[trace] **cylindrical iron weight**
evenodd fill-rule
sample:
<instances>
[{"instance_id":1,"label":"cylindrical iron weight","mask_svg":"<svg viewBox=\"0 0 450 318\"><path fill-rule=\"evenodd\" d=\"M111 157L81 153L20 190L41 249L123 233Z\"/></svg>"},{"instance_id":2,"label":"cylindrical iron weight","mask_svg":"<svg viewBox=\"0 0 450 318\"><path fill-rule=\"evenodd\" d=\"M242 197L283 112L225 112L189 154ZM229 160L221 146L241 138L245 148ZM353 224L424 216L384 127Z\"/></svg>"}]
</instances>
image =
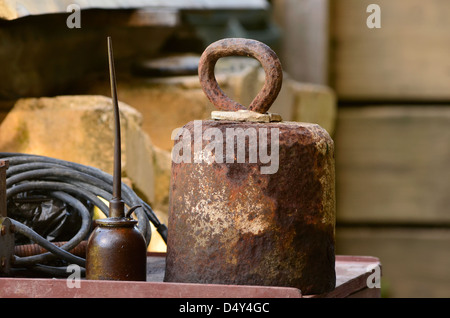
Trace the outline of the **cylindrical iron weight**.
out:
<instances>
[{"instance_id":1,"label":"cylindrical iron weight","mask_svg":"<svg viewBox=\"0 0 450 318\"><path fill-rule=\"evenodd\" d=\"M333 290L336 282L334 241L335 223L335 188L334 143L328 133L317 124L291 122L259 122L227 120L206 120L189 122L178 133L178 138L174 145L169 208L169 225L165 282L180 282L297 287L304 294L319 294ZM249 56L257 56L266 71L266 77L275 91L268 88L260 93L253 103L253 111L264 113L269 109L281 86L281 68L275 54L266 46L256 41L245 39L227 39L212 44L202 56L199 67L200 80L207 96L221 110L239 110L243 107L228 103L216 85L210 82L212 70L206 71L204 64L214 64L217 59L224 56L221 52L237 52L244 45ZM215 103L216 99L225 100L226 108Z\"/></svg>"}]
</instances>

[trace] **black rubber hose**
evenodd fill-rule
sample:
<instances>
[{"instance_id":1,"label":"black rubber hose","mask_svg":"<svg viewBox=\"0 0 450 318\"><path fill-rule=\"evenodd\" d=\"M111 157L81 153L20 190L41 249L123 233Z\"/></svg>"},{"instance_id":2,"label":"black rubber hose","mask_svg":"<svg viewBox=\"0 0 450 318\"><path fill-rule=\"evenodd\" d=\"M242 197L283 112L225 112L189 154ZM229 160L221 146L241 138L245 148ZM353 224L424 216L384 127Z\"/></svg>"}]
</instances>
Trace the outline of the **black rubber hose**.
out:
<instances>
[{"instance_id":1,"label":"black rubber hose","mask_svg":"<svg viewBox=\"0 0 450 318\"><path fill-rule=\"evenodd\" d=\"M82 220L80 228L76 234L65 244L60 247L57 247L40 236L31 229L24 225L20 228L13 230L17 233L23 234L46 249L51 252L32 256L24 257L16 257L14 264L14 266L28 266L39 263L45 262L53 258L54 258L54 250L61 250L68 251L72 249L88 236L91 225L91 215L85 206L79 201L68 194L63 192L53 192L54 197L68 203L79 212ZM68 261L72 261L72 258L68 259L66 256L71 253L67 252L62 254L55 254ZM27 232L23 227L30 229ZM13 221L20 224L21 223L11 219ZM81 266L80 263L75 263Z\"/></svg>"},{"instance_id":2,"label":"black rubber hose","mask_svg":"<svg viewBox=\"0 0 450 318\"><path fill-rule=\"evenodd\" d=\"M0 153L0 158L9 160L9 167L7 171L7 194L8 198L20 193L32 190L41 190L75 208L82 217L82 224L77 234L68 242L60 248L47 241L32 230L19 222L14 221L18 232L28 237L49 251L48 253L20 258L16 256L15 266L37 267L39 262L47 261L56 255L72 263L84 266L85 260L67 252L75 246L86 237L91 225L92 217L86 207L77 198L82 198L94 204L108 217L109 208L98 197L108 200L112 199L113 181L112 176L96 168L58 159L36 155L28 155L16 153ZM134 213L138 219L138 227L146 239L148 245L151 238L151 231L148 221L153 224L165 242L167 242L167 227L160 222L149 205L140 198L136 194L130 187L122 183L123 200L130 208L139 205L143 208L135 209Z\"/></svg>"},{"instance_id":3,"label":"black rubber hose","mask_svg":"<svg viewBox=\"0 0 450 318\"><path fill-rule=\"evenodd\" d=\"M80 266L85 267L85 259L79 257L72 254L64 249L64 247L59 248L54 245L41 236L33 230L27 226L15 220L11 219L11 221L15 228L14 231L15 233L19 233L26 236L52 253L72 263L76 264ZM28 266L35 263L42 262L42 258L52 254L48 253L44 253L39 255L26 257L23 258L15 257L14 266Z\"/></svg>"},{"instance_id":4,"label":"black rubber hose","mask_svg":"<svg viewBox=\"0 0 450 318\"><path fill-rule=\"evenodd\" d=\"M80 181L95 186L104 191L112 191L112 185L107 183L105 176L100 179L86 173L88 169L83 169L83 171L75 170L64 168L39 169L30 171L27 166L22 167L23 172L10 176L7 180L7 187L10 187L15 184L23 181L30 180L51 179L62 180L73 183L75 181ZM137 226L146 239L147 245L151 237L151 230L148 223L147 215L136 211L135 215L137 216L139 222ZM131 189L126 189L124 186L124 200L126 204L134 206L141 205L141 201L134 193ZM11 160L10 165L14 165L17 160ZM94 195L101 195L98 191ZM27 165L26 163L22 163L19 165ZM35 163L34 165L35 169L37 166ZM23 159L20 156L19 159Z\"/></svg>"},{"instance_id":5,"label":"black rubber hose","mask_svg":"<svg viewBox=\"0 0 450 318\"><path fill-rule=\"evenodd\" d=\"M0 158L4 158L7 157L10 162L10 166L30 163L31 159L33 163L42 162L48 164L60 165L95 177L108 183L110 186L112 192L113 177L110 175L96 168L87 166L80 164L62 160L38 155L25 155L17 153L0 153ZM129 200L134 197L137 201L133 200L134 204L131 205L141 205L144 207L143 211L147 217L153 224L165 242L167 242L167 227L159 221L150 206L137 196L132 189L127 186L126 184L122 183L122 191Z\"/></svg>"},{"instance_id":6,"label":"black rubber hose","mask_svg":"<svg viewBox=\"0 0 450 318\"><path fill-rule=\"evenodd\" d=\"M25 273L29 274L31 272L37 273L41 275L44 274L47 276L56 277L63 277L67 278L69 276L73 274L73 270L72 270L67 266L51 266L39 264L30 267L16 268L12 268L11 271L12 273L20 276ZM79 267L80 273L79 273L81 277L85 277L85 270L83 267Z\"/></svg>"},{"instance_id":7,"label":"black rubber hose","mask_svg":"<svg viewBox=\"0 0 450 318\"><path fill-rule=\"evenodd\" d=\"M72 169L94 177L105 182L109 185L108 191L112 190L113 177L110 175L96 168L83 165L58 159L36 155L26 155L15 153L0 153L0 157L7 157L10 162L10 167L16 167L22 164L28 164L28 167L14 168L15 169L20 169L20 171L26 171L29 169L38 168L39 163L44 165L40 168L50 168L55 167L55 165ZM149 205L142 201L134 192L134 191L125 184L122 184L123 191L129 199L133 198L137 201L132 200L137 204L144 205L145 207L144 211L150 221L154 224L156 228L160 227L164 228L165 226L161 224Z\"/></svg>"},{"instance_id":8,"label":"black rubber hose","mask_svg":"<svg viewBox=\"0 0 450 318\"><path fill-rule=\"evenodd\" d=\"M108 208L105 203L92 193L81 190L83 188L76 187L75 185L53 181L30 181L25 183L16 185L13 187L7 190L7 198L9 198L20 193L38 189L40 190L69 192L82 197L90 201L94 204L104 213L108 213Z\"/></svg>"},{"instance_id":9,"label":"black rubber hose","mask_svg":"<svg viewBox=\"0 0 450 318\"><path fill-rule=\"evenodd\" d=\"M61 188L64 184L71 185L68 182L78 181L96 186L101 189L105 190L105 191L110 189L109 185L105 182L82 172L75 172L69 169L55 168L49 169L40 169L23 172L9 177L6 181L7 191L7 197L10 196L9 192L14 191L15 194L26 191L24 190L18 191L16 187L21 185L20 182L31 180L51 180L66 181L66 183L60 183ZM135 213L138 219L138 227L148 243L151 238L151 234L147 217L142 213ZM94 202L101 201L96 196L101 195L97 192L91 193L80 187L78 193L85 196L90 195L90 200ZM129 196L124 198L125 203L133 205L133 206L140 205L140 202L137 197L135 198ZM28 182L24 184L33 184L36 189L43 189L44 184L37 184L32 182ZM74 191L77 189L73 189L70 191Z\"/></svg>"}]
</instances>

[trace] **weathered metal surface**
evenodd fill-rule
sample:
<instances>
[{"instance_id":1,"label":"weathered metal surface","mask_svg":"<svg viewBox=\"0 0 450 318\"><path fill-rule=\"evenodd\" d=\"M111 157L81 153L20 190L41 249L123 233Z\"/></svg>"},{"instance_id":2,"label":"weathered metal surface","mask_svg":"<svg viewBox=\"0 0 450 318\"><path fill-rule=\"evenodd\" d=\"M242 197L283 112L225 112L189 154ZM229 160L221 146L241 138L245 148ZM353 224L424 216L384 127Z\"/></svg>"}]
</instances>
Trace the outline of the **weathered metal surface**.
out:
<instances>
[{"instance_id":1,"label":"weathered metal surface","mask_svg":"<svg viewBox=\"0 0 450 318\"><path fill-rule=\"evenodd\" d=\"M214 66L219 58L229 56L248 56L257 59L261 64L265 72L266 78L264 86L248 107L249 110L262 113L266 112L275 100L281 88L283 72L280 61L273 50L265 44L255 40L238 38L230 38L217 41L208 46L200 58L198 72L201 85L204 92L208 98L218 109L228 111L236 111L240 109L247 109L244 106L230 99L220 88L215 78L214 71Z\"/></svg>"},{"instance_id":2,"label":"weathered metal surface","mask_svg":"<svg viewBox=\"0 0 450 318\"><path fill-rule=\"evenodd\" d=\"M125 218L106 218L108 219L97 220L97 227L89 238L86 257L86 279L95 280L119 280L142 281L146 281L146 245L143 236L135 227L136 221Z\"/></svg>"},{"instance_id":3,"label":"weathered metal surface","mask_svg":"<svg viewBox=\"0 0 450 318\"><path fill-rule=\"evenodd\" d=\"M333 290L336 282L334 240L335 218L335 204L334 143L328 133L318 125L292 122L273 122L269 123L207 120L191 122L185 125L178 134L172 157L172 172L169 208L169 228L165 282L180 282L254 285L287 286L299 288L303 294L319 294ZM199 75L204 92L218 109L239 111L243 106L231 100L220 90L214 77L214 64L220 57L232 55L246 55L254 57L260 61L266 73L266 84L248 108L253 111L263 113L268 110L276 97L281 86L282 72L278 58L272 50L259 42L246 39L227 39L211 44L200 58Z\"/></svg>"},{"instance_id":4,"label":"weathered metal surface","mask_svg":"<svg viewBox=\"0 0 450 318\"><path fill-rule=\"evenodd\" d=\"M332 290L335 286L334 253L335 202L334 193L334 144L327 132L318 125L282 122L269 124L202 121L202 129L217 128L225 135L228 128L257 129L279 129L279 167L277 172L272 174L261 174L261 168L268 165L259 160L255 163L224 163L218 164L216 158L210 163L206 161L199 163L173 163L172 169L167 260L166 281L181 282L290 286L300 288L303 294L320 293ZM194 152L194 138L192 138L192 159L202 155ZM194 127L192 122L183 127L193 133ZM204 140L204 148L208 147L209 141ZM248 146L245 158L249 158ZM270 143L266 148L271 149Z\"/></svg>"}]
</instances>

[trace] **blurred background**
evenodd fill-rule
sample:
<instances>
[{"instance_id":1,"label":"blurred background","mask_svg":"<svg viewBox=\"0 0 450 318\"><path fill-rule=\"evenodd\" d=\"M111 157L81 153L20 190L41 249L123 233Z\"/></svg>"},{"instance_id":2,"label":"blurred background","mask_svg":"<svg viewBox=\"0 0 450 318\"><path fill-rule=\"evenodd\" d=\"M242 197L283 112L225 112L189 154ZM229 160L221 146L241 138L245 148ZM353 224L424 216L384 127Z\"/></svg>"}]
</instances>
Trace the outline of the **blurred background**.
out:
<instances>
[{"instance_id":1,"label":"blurred background","mask_svg":"<svg viewBox=\"0 0 450 318\"><path fill-rule=\"evenodd\" d=\"M212 108L198 84L197 65L199 56L208 44L224 37L244 37L259 40L272 47L279 56L286 74L281 93L270 111L282 114L284 120L315 122L327 129L336 144L336 199L337 205L336 254L377 256L382 262L382 297L450 297L450 21L450 2L443 0L271 0L187 0L165 1L152 0L14 1L0 0L0 151L36 153L95 166L110 173L112 166L112 139L109 109L104 97L110 96L107 66L106 36L112 36L116 61L119 100L124 103L124 176L154 208L164 222L167 218L168 190L170 170L171 131L192 120L209 118ZM243 58L219 60L216 71L219 84L232 97L247 106L264 82L264 74L256 61ZM160 242L153 242L152 251L165 251ZM379 11L367 11L370 4L377 4Z\"/></svg>"}]
</instances>

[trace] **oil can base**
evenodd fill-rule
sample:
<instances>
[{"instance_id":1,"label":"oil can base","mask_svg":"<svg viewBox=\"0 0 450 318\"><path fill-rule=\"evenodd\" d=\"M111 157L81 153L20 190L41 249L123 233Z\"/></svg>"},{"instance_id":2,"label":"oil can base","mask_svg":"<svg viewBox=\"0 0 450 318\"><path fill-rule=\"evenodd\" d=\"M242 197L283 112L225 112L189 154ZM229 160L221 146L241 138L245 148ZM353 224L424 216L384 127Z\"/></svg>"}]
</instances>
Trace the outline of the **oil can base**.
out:
<instances>
[{"instance_id":1,"label":"oil can base","mask_svg":"<svg viewBox=\"0 0 450 318\"><path fill-rule=\"evenodd\" d=\"M98 225L89 239L87 248L86 259L86 279L93 280L113 280L136 281L146 281L147 256L146 252L147 248L143 235L135 227L136 221L126 218L108 218L101 220L97 220Z\"/></svg>"}]
</instances>

